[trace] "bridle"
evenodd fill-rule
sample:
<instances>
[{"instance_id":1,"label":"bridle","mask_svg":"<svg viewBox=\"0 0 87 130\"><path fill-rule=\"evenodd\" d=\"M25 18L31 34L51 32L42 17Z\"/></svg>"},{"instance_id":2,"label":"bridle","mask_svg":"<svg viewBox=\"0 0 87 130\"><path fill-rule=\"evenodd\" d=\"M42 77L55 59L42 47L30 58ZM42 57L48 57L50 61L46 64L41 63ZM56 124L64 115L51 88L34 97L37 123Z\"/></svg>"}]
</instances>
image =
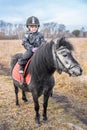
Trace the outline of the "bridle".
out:
<instances>
[{"instance_id":1,"label":"bridle","mask_svg":"<svg viewBox=\"0 0 87 130\"><path fill-rule=\"evenodd\" d=\"M59 66L59 62L57 62L57 57L55 44L53 44L52 49L53 58L55 67L55 69L56 67L59 73L60 75L62 71Z\"/></svg>"},{"instance_id":2,"label":"bridle","mask_svg":"<svg viewBox=\"0 0 87 130\"><path fill-rule=\"evenodd\" d=\"M69 67L66 67L56 52L56 46L57 45L53 44L52 49L53 57L55 66L57 69L60 75L62 72L62 70L60 68L60 63L62 65L65 71L69 73L69 70L75 67L76 66L78 66L76 64L72 66L71 64ZM57 52L61 50L65 49L67 48L62 46L61 48L57 49Z\"/></svg>"}]
</instances>

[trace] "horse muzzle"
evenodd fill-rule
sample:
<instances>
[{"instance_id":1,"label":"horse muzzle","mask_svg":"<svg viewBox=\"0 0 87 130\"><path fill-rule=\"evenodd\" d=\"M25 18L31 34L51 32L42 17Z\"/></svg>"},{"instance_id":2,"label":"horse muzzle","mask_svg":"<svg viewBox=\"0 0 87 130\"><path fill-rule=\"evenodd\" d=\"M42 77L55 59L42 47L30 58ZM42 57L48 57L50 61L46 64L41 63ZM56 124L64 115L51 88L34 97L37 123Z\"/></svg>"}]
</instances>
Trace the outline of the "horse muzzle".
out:
<instances>
[{"instance_id":1,"label":"horse muzzle","mask_svg":"<svg viewBox=\"0 0 87 130\"><path fill-rule=\"evenodd\" d=\"M73 76L78 76L82 75L82 71L83 71L80 65L77 65L68 70L69 75L75 77Z\"/></svg>"}]
</instances>

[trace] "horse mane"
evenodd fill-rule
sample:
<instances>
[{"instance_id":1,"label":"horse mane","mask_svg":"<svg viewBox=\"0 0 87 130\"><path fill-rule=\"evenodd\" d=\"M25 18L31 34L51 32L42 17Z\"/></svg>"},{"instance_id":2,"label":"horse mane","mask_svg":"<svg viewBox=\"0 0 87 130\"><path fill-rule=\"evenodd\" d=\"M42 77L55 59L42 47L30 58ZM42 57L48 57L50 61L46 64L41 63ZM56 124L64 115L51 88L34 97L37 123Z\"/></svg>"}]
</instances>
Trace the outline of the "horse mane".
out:
<instances>
[{"instance_id":1,"label":"horse mane","mask_svg":"<svg viewBox=\"0 0 87 130\"><path fill-rule=\"evenodd\" d=\"M75 50L74 49L73 45L68 41L65 40L65 37L62 38L58 40L57 39L56 49L57 49L62 46L63 46L70 50L71 51Z\"/></svg>"},{"instance_id":2,"label":"horse mane","mask_svg":"<svg viewBox=\"0 0 87 130\"><path fill-rule=\"evenodd\" d=\"M49 76L55 71L53 58L52 51L52 46L54 43L52 40L50 43L42 44L44 45L40 46L38 50L36 51L32 57L32 59L28 69L28 71L33 77L33 78L37 80L37 79L40 80L44 78L45 77Z\"/></svg>"}]
</instances>

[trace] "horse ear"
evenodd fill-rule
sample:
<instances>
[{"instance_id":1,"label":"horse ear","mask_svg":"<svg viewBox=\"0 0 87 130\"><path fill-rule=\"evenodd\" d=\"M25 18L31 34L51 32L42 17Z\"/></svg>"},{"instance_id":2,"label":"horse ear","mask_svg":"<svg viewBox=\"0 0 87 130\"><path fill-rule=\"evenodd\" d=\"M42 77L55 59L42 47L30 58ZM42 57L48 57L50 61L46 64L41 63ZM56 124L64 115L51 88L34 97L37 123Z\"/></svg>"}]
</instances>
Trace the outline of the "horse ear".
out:
<instances>
[{"instance_id":1,"label":"horse ear","mask_svg":"<svg viewBox=\"0 0 87 130\"><path fill-rule=\"evenodd\" d=\"M58 50L59 47L64 45L65 37L63 37L59 39L58 38L56 47Z\"/></svg>"},{"instance_id":2,"label":"horse ear","mask_svg":"<svg viewBox=\"0 0 87 130\"><path fill-rule=\"evenodd\" d=\"M65 41L65 37L63 37L59 40L62 42Z\"/></svg>"},{"instance_id":3,"label":"horse ear","mask_svg":"<svg viewBox=\"0 0 87 130\"><path fill-rule=\"evenodd\" d=\"M61 41L65 41L65 37L61 37L60 41L61 39Z\"/></svg>"},{"instance_id":4,"label":"horse ear","mask_svg":"<svg viewBox=\"0 0 87 130\"><path fill-rule=\"evenodd\" d=\"M52 40L49 42L52 44L54 44L54 41Z\"/></svg>"},{"instance_id":5,"label":"horse ear","mask_svg":"<svg viewBox=\"0 0 87 130\"><path fill-rule=\"evenodd\" d=\"M65 41L65 37L61 37L61 38L57 40L57 43Z\"/></svg>"},{"instance_id":6,"label":"horse ear","mask_svg":"<svg viewBox=\"0 0 87 130\"><path fill-rule=\"evenodd\" d=\"M61 45L62 47L62 43L65 41L65 37L61 37L63 38L58 39L56 43L58 43L56 45L56 49L58 49Z\"/></svg>"},{"instance_id":7,"label":"horse ear","mask_svg":"<svg viewBox=\"0 0 87 130\"><path fill-rule=\"evenodd\" d=\"M64 44L65 40L65 37L61 37L63 38L60 38L59 43L60 46Z\"/></svg>"}]
</instances>

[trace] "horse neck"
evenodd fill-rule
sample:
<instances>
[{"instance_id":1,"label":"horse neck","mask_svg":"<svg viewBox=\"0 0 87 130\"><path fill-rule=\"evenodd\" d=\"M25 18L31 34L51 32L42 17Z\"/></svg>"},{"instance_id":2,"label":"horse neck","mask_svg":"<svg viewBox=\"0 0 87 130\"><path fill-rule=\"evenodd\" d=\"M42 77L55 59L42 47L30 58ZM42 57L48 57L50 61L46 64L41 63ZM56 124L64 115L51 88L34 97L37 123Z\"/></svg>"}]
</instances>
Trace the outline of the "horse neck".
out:
<instances>
[{"instance_id":1,"label":"horse neck","mask_svg":"<svg viewBox=\"0 0 87 130\"><path fill-rule=\"evenodd\" d=\"M48 71L52 72L53 71L54 73L55 67L54 69L55 64L54 66L54 61L53 57L52 48L53 44L49 43L45 45L43 49L43 50L42 54L43 52L41 60L42 58L43 60L43 64L46 68Z\"/></svg>"},{"instance_id":2,"label":"horse neck","mask_svg":"<svg viewBox=\"0 0 87 130\"><path fill-rule=\"evenodd\" d=\"M48 44L45 45L39 49L37 51L33 56L30 64L29 69L30 72L35 78L36 76L39 77L37 76L41 77L46 78L44 77L51 76L54 72L55 70L53 57L52 52L52 45L48 43Z\"/></svg>"}]
</instances>

